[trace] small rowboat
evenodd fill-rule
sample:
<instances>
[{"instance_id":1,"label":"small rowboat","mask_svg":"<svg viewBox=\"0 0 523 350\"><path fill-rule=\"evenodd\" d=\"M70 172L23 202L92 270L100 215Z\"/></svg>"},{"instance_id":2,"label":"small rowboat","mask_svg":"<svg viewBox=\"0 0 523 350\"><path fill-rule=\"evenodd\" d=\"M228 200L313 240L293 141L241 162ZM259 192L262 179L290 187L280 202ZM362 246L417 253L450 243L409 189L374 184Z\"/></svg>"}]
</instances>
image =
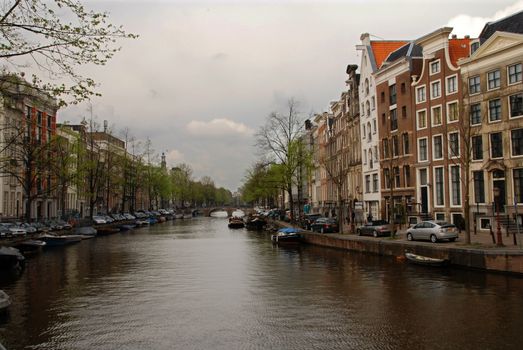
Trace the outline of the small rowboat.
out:
<instances>
[{"instance_id":1,"label":"small rowboat","mask_svg":"<svg viewBox=\"0 0 523 350\"><path fill-rule=\"evenodd\" d=\"M433 258L419 255L407 252L405 254L406 259L411 262L416 264L430 266L443 266L448 265L449 261L449 260L445 259Z\"/></svg>"}]
</instances>

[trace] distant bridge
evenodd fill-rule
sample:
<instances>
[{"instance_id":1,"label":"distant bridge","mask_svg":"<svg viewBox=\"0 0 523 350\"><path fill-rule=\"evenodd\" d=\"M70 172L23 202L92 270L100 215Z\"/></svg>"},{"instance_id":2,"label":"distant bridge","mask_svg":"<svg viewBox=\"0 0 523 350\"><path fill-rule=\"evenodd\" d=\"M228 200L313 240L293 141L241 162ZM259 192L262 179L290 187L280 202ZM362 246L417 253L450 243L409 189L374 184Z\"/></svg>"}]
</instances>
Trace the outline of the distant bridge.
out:
<instances>
[{"instance_id":1,"label":"distant bridge","mask_svg":"<svg viewBox=\"0 0 523 350\"><path fill-rule=\"evenodd\" d=\"M235 211L243 211L247 216L255 211L251 208L247 208L229 207L212 207L210 208L202 208L198 210L202 215L206 217L210 217L212 213L220 211L224 211L227 212L228 217L231 217Z\"/></svg>"}]
</instances>

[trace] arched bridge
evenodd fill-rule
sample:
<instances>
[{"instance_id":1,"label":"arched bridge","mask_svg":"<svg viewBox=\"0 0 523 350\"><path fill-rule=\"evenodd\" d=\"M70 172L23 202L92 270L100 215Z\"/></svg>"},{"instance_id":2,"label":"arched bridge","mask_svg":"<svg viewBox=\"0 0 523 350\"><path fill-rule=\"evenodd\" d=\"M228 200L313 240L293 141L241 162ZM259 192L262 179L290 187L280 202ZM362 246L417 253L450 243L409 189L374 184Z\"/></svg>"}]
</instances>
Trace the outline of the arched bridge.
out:
<instances>
[{"instance_id":1,"label":"arched bridge","mask_svg":"<svg viewBox=\"0 0 523 350\"><path fill-rule=\"evenodd\" d=\"M200 213L202 213L203 216L210 217L213 212L222 211L228 212L227 213L228 217L232 216L233 212L240 210L244 212L246 216L254 212L255 211L251 208L247 208L229 207L213 207L211 208L205 208L199 209Z\"/></svg>"}]
</instances>

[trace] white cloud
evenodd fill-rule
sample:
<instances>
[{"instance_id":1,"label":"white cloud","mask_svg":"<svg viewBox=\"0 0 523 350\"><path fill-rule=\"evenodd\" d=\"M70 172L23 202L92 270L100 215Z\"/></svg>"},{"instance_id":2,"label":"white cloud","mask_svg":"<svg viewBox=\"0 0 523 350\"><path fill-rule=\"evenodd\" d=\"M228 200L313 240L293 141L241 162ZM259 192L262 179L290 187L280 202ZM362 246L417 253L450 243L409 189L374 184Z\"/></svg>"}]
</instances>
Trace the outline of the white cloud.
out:
<instances>
[{"instance_id":1,"label":"white cloud","mask_svg":"<svg viewBox=\"0 0 523 350\"><path fill-rule=\"evenodd\" d=\"M248 136L252 135L254 131L243 123L238 123L226 118L217 118L208 122L202 121L192 121L187 124L187 130L194 135L207 136L237 135L244 136Z\"/></svg>"},{"instance_id":2,"label":"white cloud","mask_svg":"<svg viewBox=\"0 0 523 350\"><path fill-rule=\"evenodd\" d=\"M183 162L184 158L184 157L183 153L178 150L174 149L165 153L167 165L170 166L172 166L177 163Z\"/></svg>"},{"instance_id":3,"label":"white cloud","mask_svg":"<svg viewBox=\"0 0 523 350\"><path fill-rule=\"evenodd\" d=\"M480 33L486 23L491 21L495 21L517 12L523 10L523 0L520 0L515 3L503 9L496 12L493 17L485 17L473 16L462 14L454 17L449 20L448 25L449 26L454 28L453 33L461 37L465 35L469 35L472 37L477 37Z\"/></svg>"}]
</instances>

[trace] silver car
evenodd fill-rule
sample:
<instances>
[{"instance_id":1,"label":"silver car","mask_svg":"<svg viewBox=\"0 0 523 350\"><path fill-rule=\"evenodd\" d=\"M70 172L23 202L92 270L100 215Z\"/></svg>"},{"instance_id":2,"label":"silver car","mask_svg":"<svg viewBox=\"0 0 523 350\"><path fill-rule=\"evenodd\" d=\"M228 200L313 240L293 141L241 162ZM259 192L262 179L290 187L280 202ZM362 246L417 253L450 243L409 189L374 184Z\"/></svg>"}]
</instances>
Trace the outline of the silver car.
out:
<instances>
[{"instance_id":1,"label":"silver car","mask_svg":"<svg viewBox=\"0 0 523 350\"><path fill-rule=\"evenodd\" d=\"M434 243L438 242L440 240L448 240L452 242L458 238L458 231L455 225L444 222L434 221L423 221L413 226L407 230L407 238L409 241L416 240L429 240Z\"/></svg>"}]
</instances>

